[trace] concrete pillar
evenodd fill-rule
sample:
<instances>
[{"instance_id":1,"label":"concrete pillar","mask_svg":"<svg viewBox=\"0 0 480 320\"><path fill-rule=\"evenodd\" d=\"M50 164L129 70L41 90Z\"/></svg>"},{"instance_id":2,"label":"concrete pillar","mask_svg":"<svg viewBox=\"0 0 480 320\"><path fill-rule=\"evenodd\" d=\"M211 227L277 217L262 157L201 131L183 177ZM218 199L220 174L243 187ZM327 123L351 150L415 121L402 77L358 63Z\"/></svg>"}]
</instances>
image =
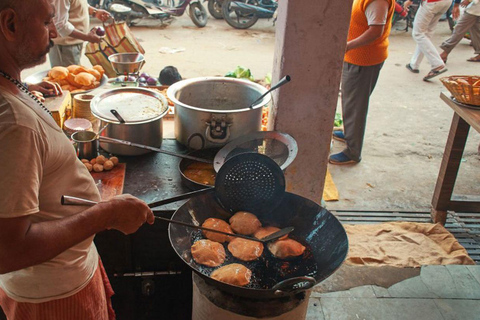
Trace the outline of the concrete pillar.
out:
<instances>
[{"instance_id":1,"label":"concrete pillar","mask_svg":"<svg viewBox=\"0 0 480 320\"><path fill-rule=\"evenodd\" d=\"M288 133L296 139L299 149L298 157L286 170L287 190L320 203L324 185L335 112L337 102L344 54L353 0L280 0L276 30L276 44L272 80L273 85L286 74L292 76L292 81L275 92L274 97L275 104L270 115L269 123L273 126L268 130L276 130Z\"/></svg>"}]
</instances>

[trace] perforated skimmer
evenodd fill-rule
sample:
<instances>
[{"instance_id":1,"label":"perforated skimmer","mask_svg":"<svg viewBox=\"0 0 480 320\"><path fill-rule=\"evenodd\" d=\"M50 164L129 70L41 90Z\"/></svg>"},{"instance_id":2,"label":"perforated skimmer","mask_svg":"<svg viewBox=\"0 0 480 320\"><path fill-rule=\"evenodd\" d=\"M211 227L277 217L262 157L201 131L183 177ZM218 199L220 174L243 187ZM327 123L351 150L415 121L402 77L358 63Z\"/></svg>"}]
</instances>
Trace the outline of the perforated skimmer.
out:
<instances>
[{"instance_id":1,"label":"perforated skimmer","mask_svg":"<svg viewBox=\"0 0 480 320\"><path fill-rule=\"evenodd\" d=\"M260 217L269 213L280 203L285 193L285 178L281 169L277 163L266 155L255 153L245 153L236 155L227 160L220 169L217 175L214 188L208 188L188 193L178 196L150 203L148 206L152 208L207 193L214 192L219 203L228 211L232 213L240 211L248 211ZM92 205L94 202L84 199L68 196L62 196L62 204L69 205Z\"/></svg>"}]
</instances>

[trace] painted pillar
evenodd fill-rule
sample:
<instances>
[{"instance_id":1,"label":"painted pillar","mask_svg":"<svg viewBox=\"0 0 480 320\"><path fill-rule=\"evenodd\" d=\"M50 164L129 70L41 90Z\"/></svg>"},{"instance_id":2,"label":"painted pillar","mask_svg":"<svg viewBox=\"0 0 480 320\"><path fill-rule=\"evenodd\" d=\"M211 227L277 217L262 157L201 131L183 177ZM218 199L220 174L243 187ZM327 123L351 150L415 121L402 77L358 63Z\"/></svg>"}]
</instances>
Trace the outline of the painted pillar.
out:
<instances>
[{"instance_id":1,"label":"painted pillar","mask_svg":"<svg viewBox=\"0 0 480 320\"><path fill-rule=\"evenodd\" d=\"M278 19L276 25L275 53L272 80L273 85L287 73L292 78L291 82L274 92L274 105L269 117L270 130L276 130L290 134L297 140L299 150L296 160L286 169L287 190L320 203L324 186L334 118L337 104L342 67L353 0L279 0Z\"/></svg>"}]
</instances>

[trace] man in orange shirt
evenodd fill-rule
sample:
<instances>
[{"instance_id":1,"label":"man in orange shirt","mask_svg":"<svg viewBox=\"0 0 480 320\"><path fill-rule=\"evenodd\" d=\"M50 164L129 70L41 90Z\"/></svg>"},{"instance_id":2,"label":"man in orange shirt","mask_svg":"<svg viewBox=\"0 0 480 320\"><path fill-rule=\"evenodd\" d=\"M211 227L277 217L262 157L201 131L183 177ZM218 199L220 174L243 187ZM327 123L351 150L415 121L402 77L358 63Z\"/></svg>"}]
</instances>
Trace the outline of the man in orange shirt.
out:
<instances>
[{"instance_id":1,"label":"man in orange shirt","mask_svg":"<svg viewBox=\"0 0 480 320\"><path fill-rule=\"evenodd\" d=\"M395 0L354 0L343 67L341 88L342 92L342 109L344 124L344 131L334 131L333 135L334 139L346 142L346 148L341 152L330 156L329 163L339 165L360 163L370 96L374 89L382 66L388 55L388 37L390 33L392 18L395 4Z\"/></svg>"}]
</instances>

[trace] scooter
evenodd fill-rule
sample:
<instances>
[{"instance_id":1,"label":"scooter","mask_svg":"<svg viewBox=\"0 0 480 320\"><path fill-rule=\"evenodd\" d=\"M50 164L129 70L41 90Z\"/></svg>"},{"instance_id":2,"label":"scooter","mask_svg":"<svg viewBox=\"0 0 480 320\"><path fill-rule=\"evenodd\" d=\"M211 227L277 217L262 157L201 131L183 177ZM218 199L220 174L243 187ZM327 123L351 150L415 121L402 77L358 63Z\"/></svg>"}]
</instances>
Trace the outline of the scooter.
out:
<instances>
[{"instance_id":1,"label":"scooter","mask_svg":"<svg viewBox=\"0 0 480 320\"><path fill-rule=\"evenodd\" d=\"M278 8L277 0L223 0L222 9L223 16L227 23L231 26L238 29L246 29L251 27L257 22L259 18L274 18L273 21L275 25L276 16L276 12Z\"/></svg>"},{"instance_id":2,"label":"scooter","mask_svg":"<svg viewBox=\"0 0 480 320\"><path fill-rule=\"evenodd\" d=\"M222 7L223 1L223 0L208 0L208 5L207 5L209 13L216 19L223 19Z\"/></svg>"},{"instance_id":3,"label":"scooter","mask_svg":"<svg viewBox=\"0 0 480 320\"><path fill-rule=\"evenodd\" d=\"M208 17L206 8L201 4L200 0L182 0L178 1L174 0L165 0L161 1L155 0L100 0L96 5L111 12L116 20L124 20L130 25L136 24L141 20L146 18L159 19L162 24L165 23L171 22L173 16L182 16L187 9L188 8L190 18L197 27L204 27L207 23Z\"/></svg>"}]
</instances>

